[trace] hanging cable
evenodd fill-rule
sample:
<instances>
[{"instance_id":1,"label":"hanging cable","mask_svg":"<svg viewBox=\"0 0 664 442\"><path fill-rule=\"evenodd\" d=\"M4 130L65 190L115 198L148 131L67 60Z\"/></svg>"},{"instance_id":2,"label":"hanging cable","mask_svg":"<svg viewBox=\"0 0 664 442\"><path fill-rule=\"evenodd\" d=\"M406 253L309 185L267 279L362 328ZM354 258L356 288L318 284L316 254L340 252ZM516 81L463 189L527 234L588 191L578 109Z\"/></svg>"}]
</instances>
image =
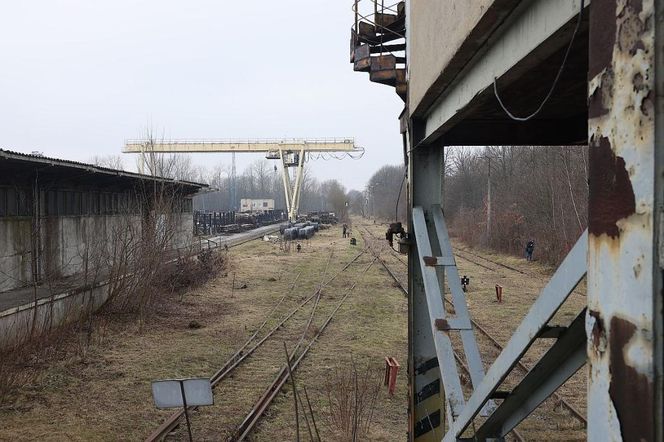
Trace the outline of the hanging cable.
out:
<instances>
[{"instance_id":1,"label":"hanging cable","mask_svg":"<svg viewBox=\"0 0 664 442\"><path fill-rule=\"evenodd\" d=\"M395 214L395 222L398 222L398 211L400 198L405 180L406 179L408 170L406 169L400 186L398 196L396 201Z\"/></svg>"},{"instance_id":2,"label":"hanging cable","mask_svg":"<svg viewBox=\"0 0 664 442\"><path fill-rule=\"evenodd\" d=\"M354 160L358 160L362 158L365 153L365 148L357 146L355 151L351 152L333 153L335 152L319 152L317 153L311 152L307 154L307 158L313 161L318 160L322 160L327 161L333 159L342 160L346 158L350 158Z\"/></svg>"},{"instance_id":3,"label":"hanging cable","mask_svg":"<svg viewBox=\"0 0 664 442\"><path fill-rule=\"evenodd\" d=\"M493 83L494 94L504 112L513 120L523 122L528 121L538 115L548 101L551 97L555 88L557 85L566 65L570 53L577 34L580 28L582 22L583 12L585 4L585 0L581 0L580 6L580 10L575 28L570 42L565 53L562 63L552 84L546 96L536 110L531 114L525 117L520 117L516 116L509 111L498 94L497 78L495 76Z\"/></svg>"}]
</instances>

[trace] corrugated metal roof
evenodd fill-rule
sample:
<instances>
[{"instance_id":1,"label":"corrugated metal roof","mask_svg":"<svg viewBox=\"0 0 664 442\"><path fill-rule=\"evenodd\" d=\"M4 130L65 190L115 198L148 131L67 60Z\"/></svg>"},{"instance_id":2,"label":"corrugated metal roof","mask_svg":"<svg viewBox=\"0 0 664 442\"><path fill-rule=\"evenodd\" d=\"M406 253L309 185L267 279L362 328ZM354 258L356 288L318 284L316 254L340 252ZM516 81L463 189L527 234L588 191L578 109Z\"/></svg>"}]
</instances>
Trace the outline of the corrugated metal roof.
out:
<instances>
[{"instance_id":1,"label":"corrugated metal roof","mask_svg":"<svg viewBox=\"0 0 664 442\"><path fill-rule=\"evenodd\" d=\"M145 180L157 180L165 182L171 182L175 184L179 184L201 188L210 187L206 184L183 180L178 180L164 177L160 177L121 170L98 166L87 163L79 162L71 160L60 159L37 154L28 154L4 149L0 149L0 159L9 159L43 164L45 163L57 166L88 170L93 173L102 173L110 175L123 176L129 178Z\"/></svg>"}]
</instances>

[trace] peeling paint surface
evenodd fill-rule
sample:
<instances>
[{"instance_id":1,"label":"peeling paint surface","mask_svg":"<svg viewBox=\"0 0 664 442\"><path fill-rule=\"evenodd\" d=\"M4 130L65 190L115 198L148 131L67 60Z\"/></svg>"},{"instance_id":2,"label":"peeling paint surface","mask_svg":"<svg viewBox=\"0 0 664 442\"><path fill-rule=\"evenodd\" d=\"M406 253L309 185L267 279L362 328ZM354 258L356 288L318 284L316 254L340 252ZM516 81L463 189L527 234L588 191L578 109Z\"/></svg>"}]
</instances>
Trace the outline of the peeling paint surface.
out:
<instances>
[{"instance_id":1,"label":"peeling paint surface","mask_svg":"<svg viewBox=\"0 0 664 442\"><path fill-rule=\"evenodd\" d=\"M654 393L652 356L653 352L652 321L654 234L654 88L654 0L593 0L590 27L589 130L590 164L588 287L589 308L586 323L589 362L588 421L588 439L607 441L634 440L652 440L654 435L653 406Z\"/></svg>"},{"instance_id":2,"label":"peeling paint surface","mask_svg":"<svg viewBox=\"0 0 664 442\"><path fill-rule=\"evenodd\" d=\"M615 156L607 137L600 137L599 140L593 141L590 151L590 162L594 165L590 170L590 181L594 183L590 190L589 207L589 233L596 236L607 235L613 239L619 236L618 222L631 215L635 212L635 198L628 172L625 168L625 159Z\"/></svg>"}]
</instances>

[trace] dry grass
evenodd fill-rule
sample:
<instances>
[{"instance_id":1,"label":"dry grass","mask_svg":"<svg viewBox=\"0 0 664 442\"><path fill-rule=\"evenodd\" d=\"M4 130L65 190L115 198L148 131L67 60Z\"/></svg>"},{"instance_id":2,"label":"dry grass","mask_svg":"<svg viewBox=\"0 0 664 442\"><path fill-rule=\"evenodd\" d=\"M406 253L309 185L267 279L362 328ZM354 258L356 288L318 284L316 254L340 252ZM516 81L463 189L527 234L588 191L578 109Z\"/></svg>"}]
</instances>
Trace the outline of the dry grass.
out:
<instances>
[{"instance_id":1,"label":"dry grass","mask_svg":"<svg viewBox=\"0 0 664 442\"><path fill-rule=\"evenodd\" d=\"M459 253L456 258L460 273L468 275L472 281L466 297L471 316L503 346L508 342L512 334L524 318L555 269L537 262L529 263L523 259L511 256L492 253L485 250L474 250L475 253L522 271L525 275L464 253ZM558 406L551 397L528 418L521 423L517 428L526 439L565 440L585 440L585 431L577 420ZM558 392L560 396L566 399L583 413L586 405L586 369L582 369L564 384ZM581 283L552 320L551 324L568 325L586 304L585 291L585 283ZM540 339L531 347L522 360L526 366L532 367L554 341ZM476 336L485 366L488 367L499 354L494 345L482 335L476 332ZM500 390L510 390L525 373L517 368L506 380ZM496 303L495 284L503 285L503 304ZM464 256L493 269L489 270L468 260ZM455 249L467 248L463 244L455 243ZM460 344L455 341L458 349Z\"/></svg>"},{"instance_id":2,"label":"dry grass","mask_svg":"<svg viewBox=\"0 0 664 442\"><path fill-rule=\"evenodd\" d=\"M477 322L502 345L506 344L533 304L555 269L536 262L530 263L517 257L493 253L485 250L469 250L476 254L488 258L488 260L463 252L457 253L457 262L460 274L469 276L472 282L466 295L467 303L471 316ZM517 427L522 436L529 440L534 439L557 440L585 440L585 432L580 423L566 411L557 406L551 397ZM585 305L585 285L581 284L550 322L559 325L568 325ZM585 412L585 370L581 370L557 392L578 408L581 412ZM488 368L498 355L499 351L492 342L476 330L476 336L485 368ZM537 340L521 361L528 367L533 366L554 341L548 340ZM510 391L525 374L520 368L516 368L499 389ZM503 303L497 303L495 292L495 284L503 285ZM453 335L453 343L459 351L462 347L459 339ZM455 250L465 250L466 246L455 241L454 246ZM507 265L515 270L501 266L495 263ZM466 385L466 392L470 393L470 385Z\"/></svg>"},{"instance_id":3,"label":"dry grass","mask_svg":"<svg viewBox=\"0 0 664 442\"><path fill-rule=\"evenodd\" d=\"M375 410L377 397L381 387L380 368L374 364L368 363L364 369L358 367L353 357L340 360L339 365L330 369L323 382L323 397L318 401L325 403L324 416L328 431L333 434L335 439L346 442L357 440L365 440L369 434Z\"/></svg>"},{"instance_id":4,"label":"dry grass","mask_svg":"<svg viewBox=\"0 0 664 442\"><path fill-rule=\"evenodd\" d=\"M192 260L182 261L166 268L159 285L155 289L160 293L148 316L125 312L111 302L93 317L85 317L52 331L1 355L0 370L3 377L0 405L0 419L3 423L0 433L0 440L60 440L64 439L87 440L99 438L113 439L113 434L117 434L113 414L118 412L119 420L134 413L151 413L151 409L136 404L136 410L131 410L134 390L149 374L151 368L159 364L159 354L149 355L150 348L156 344L149 337L161 335L161 346L169 342L165 335L175 328L188 328L190 318L203 323L216 309L208 306L193 312L189 301L182 302L183 283L172 284L178 272L187 272L190 276L186 282L190 287L202 284L225 265L223 256L209 255L207 263L197 263ZM143 326L150 328L150 333L144 333ZM138 426L142 423L133 416ZM96 425L90 425L91 420L97 421Z\"/></svg>"}]
</instances>

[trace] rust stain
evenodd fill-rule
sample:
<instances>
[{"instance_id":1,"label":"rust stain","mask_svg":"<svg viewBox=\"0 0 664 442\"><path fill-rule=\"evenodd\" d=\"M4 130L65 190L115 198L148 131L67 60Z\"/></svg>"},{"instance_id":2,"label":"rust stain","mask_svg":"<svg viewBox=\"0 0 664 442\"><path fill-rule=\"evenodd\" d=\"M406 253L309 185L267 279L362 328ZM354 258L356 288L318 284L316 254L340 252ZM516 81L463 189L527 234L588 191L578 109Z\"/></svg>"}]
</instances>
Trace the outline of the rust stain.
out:
<instances>
[{"instance_id":1,"label":"rust stain","mask_svg":"<svg viewBox=\"0 0 664 442\"><path fill-rule=\"evenodd\" d=\"M593 346L596 352L603 352L604 350L603 346L604 346L603 342L605 339L605 328L601 317L599 311L590 310L588 314L595 319L591 334Z\"/></svg>"},{"instance_id":2,"label":"rust stain","mask_svg":"<svg viewBox=\"0 0 664 442\"><path fill-rule=\"evenodd\" d=\"M613 99L614 73L612 69L608 68L603 72L601 73L597 89L594 90L589 97L588 102L588 114L590 119L600 117L608 113Z\"/></svg>"},{"instance_id":3,"label":"rust stain","mask_svg":"<svg viewBox=\"0 0 664 442\"><path fill-rule=\"evenodd\" d=\"M447 331L450 329L450 325L446 319L436 319L434 322L436 328L441 331Z\"/></svg>"},{"instance_id":4,"label":"rust stain","mask_svg":"<svg viewBox=\"0 0 664 442\"><path fill-rule=\"evenodd\" d=\"M437 259L434 257L430 256L426 256L422 258L426 266L435 267L437 263Z\"/></svg>"},{"instance_id":5,"label":"rust stain","mask_svg":"<svg viewBox=\"0 0 664 442\"><path fill-rule=\"evenodd\" d=\"M654 113L654 103L652 97L652 91L648 91L647 95L643 98L640 108L641 112L645 115L643 116L649 116Z\"/></svg>"},{"instance_id":6,"label":"rust stain","mask_svg":"<svg viewBox=\"0 0 664 442\"><path fill-rule=\"evenodd\" d=\"M631 10L633 10L635 14L639 14L642 12L643 8L643 1L641 0L627 0L626 5L626 7L631 8Z\"/></svg>"},{"instance_id":7,"label":"rust stain","mask_svg":"<svg viewBox=\"0 0 664 442\"><path fill-rule=\"evenodd\" d=\"M633 77L632 81L634 89L635 92L639 92L644 90L646 87L643 75L639 72L637 72Z\"/></svg>"},{"instance_id":8,"label":"rust stain","mask_svg":"<svg viewBox=\"0 0 664 442\"><path fill-rule=\"evenodd\" d=\"M632 322L614 316L611 320L610 335L610 364L611 382L609 388L609 393L619 420L623 439L627 441L646 441L654 439L653 404L653 385L646 375L640 373L626 361L625 354L629 343L638 328Z\"/></svg>"},{"instance_id":9,"label":"rust stain","mask_svg":"<svg viewBox=\"0 0 664 442\"><path fill-rule=\"evenodd\" d=\"M624 158L615 156L607 137L602 137L598 140L595 138L591 139L589 152L591 164L589 182L589 233L596 236L606 234L610 237L615 238L619 237L620 233L617 222L635 213L635 197L629 175L625 167Z\"/></svg>"},{"instance_id":10,"label":"rust stain","mask_svg":"<svg viewBox=\"0 0 664 442\"><path fill-rule=\"evenodd\" d=\"M617 0L593 0L591 6L592 10L589 25L592 38L589 50L589 78L591 79L598 75L604 68L610 66L612 61L612 56L616 35L616 22L615 15L617 8Z\"/></svg>"},{"instance_id":11,"label":"rust stain","mask_svg":"<svg viewBox=\"0 0 664 442\"><path fill-rule=\"evenodd\" d=\"M622 12L627 15L620 25L618 32L618 46L620 50L628 53L633 56L639 49L643 50L645 47L642 40L642 35L645 29L645 25L631 7L627 6ZM631 9L630 13L624 12Z\"/></svg>"}]
</instances>

